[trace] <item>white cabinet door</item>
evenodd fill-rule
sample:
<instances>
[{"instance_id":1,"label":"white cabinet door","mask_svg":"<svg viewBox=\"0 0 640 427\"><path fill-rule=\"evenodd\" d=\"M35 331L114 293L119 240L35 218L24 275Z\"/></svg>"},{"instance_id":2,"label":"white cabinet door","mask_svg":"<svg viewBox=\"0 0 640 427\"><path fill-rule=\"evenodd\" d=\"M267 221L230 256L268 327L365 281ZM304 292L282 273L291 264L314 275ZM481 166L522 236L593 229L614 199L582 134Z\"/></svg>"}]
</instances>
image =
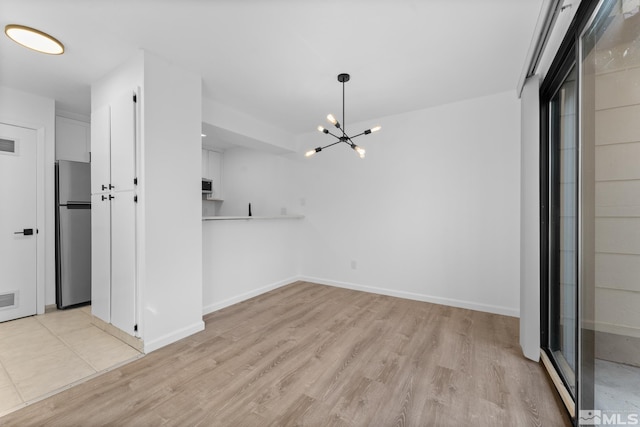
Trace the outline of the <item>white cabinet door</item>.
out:
<instances>
[{"instance_id":1,"label":"white cabinet door","mask_svg":"<svg viewBox=\"0 0 640 427\"><path fill-rule=\"evenodd\" d=\"M136 152L135 141L135 103L133 99L134 93L132 91L123 94L116 99L111 104L111 160L110 164L111 170L111 182L112 188L116 191L132 190L134 187Z\"/></svg>"},{"instance_id":2,"label":"white cabinet door","mask_svg":"<svg viewBox=\"0 0 640 427\"><path fill-rule=\"evenodd\" d=\"M111 283L111 242L110 209L109 194L95 194L91 196L91 249L92 253L91 272L92 281L91 286L92 314L102 320L108 323L110 322Z\"/></svg>"},{"instance_id":3,"label":"white cabinet door","mask_svg":"<svg viewBox=\"0 0 640 427\"><path fill-rule=\"evenodd\" d=\"M135 335L136 315L135 311L136 295L136 267L135 204L133 191L113 193L111 204L111 324L131 335Z\"/></svg>"},{"instance_id":4,"label":"white cabinet door","mask_svg":"<svg viewBox=\"0 0 640 427\"><path fill-rule=\"evenodd\" d=\"M91 129L92 155L92 313L97 317L132 335L136 335L136 259L134 183L136 159L136 115L134 92L130 91L116 98L108 105L93 112Z\"/></svg>"},{"instance_id":5,"label":"white cabinet door","mask_svg":"<svg viewBox=\"0 0 640 427\"><path fill-rule=\"evenodd\" d=\"M202 169L202 178L211 179L209 172L209 150L202 149L201 163L202 163L201 167Z\"/></svg>"},{"instance_id":6,"label":"white cabinet door","mask_svg":"<svg viewBox=\"0 0 640 427\"><path fill-rule=\"evenodd\" d=\"M110 169L110 151L111 129L110 107L108 105L92 112L91 117L91 193L95 194L108 191L111 180Z\"/></svg>"},{"instance_id":7,"label":"white cabinet door","mask_svg":"<svg viewBox=\"0 0 640 427\"><path fill-rule=\"evenodd\" d=\"M212 193L207 195L207 200L223 200L223 185L222 178L223 158L223 154L215 151L208 151L208 167L209 177L212 181Z\"/></svg>"},{"instance_id":8,"label":"white cabinet door","mask_svg":"<svg viewBox=\"0 0 640 427\"><path fill-rule=\"evenodd\" d=\"M66 160L82 162L89 162L90 138L90 125L84 122L63 117L56 117L56 127L55 131L56 149L56 160Z\"/></svg>"}]
</instances>

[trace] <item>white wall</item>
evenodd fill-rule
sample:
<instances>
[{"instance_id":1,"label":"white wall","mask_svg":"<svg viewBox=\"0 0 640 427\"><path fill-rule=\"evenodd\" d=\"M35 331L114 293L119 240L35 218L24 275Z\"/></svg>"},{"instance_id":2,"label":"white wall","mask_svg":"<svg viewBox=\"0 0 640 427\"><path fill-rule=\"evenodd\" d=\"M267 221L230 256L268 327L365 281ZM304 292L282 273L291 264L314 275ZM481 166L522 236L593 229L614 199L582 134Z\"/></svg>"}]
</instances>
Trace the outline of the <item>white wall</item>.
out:
<instances>
[{"instance_id":1,"label":"white wall","mask_svg":"<svg viewBox=\"0 0 640 427\"><path fill-rule=\"evenodd\" d=\"M55 147L55 100L0 86L0 122L22 126L37 130L39 151L45 150L38 154L38 174L37 178L39 205L42 209L37 215L39 235L38 252L37 257L43 261L42 267L37 274L38 279L37 306L38 313L43 313L45 305L55 304L55 240L54 223L55 215L54 202L55 198L54 177Z\"/></svg>"},{"instance_id":2,"label":"white wall","mask_svg":"<svg viewBox=\"0 0 640 427\"><path fill-rule=\"evenodd\" d=\"M243 142L251 146L275 149L276 150L293 151L295 146L293 135L285 131L253 117L245 113L233 109L210 99L204 99L202 105L202 113L203 121L209 124L221 129L225 132L234 133L242 136Z\"/></svg>"},{"instance_id":3,"label":"white wall","mask_svg":"<svg viewBox=\"0 0 640 427\"><path fill-rule=\"evenodd\" d=\"M203 312L208 313L290 283L294 282L299 277L298 264L298 253L300 245L299 235L303 220L295 219L265 220L203 221Z\"/></svg>"},{"instance_id":4,"label":"white wall","mask_svg":"<svg viewBox=\"0 0 640 427\"><path fill-rule=\"evenodd\" d=\"M254 216L265 216L282 215L283 209L288 213L295 213L291 204L293 181L294 181L292 164L289 155L278 155L245 148L233 148L225 151L223 155L224 163L223 172L224 200L221 204L219 215L226 216L243 216L248 214L248 204L252 203L252 212Z\"/></svg>"},{"instance_id":5,"label":"white wall","mask_svg":"<svg viewBox=\"0 0 640 427\"><path fill-rule=\"evenodd\" d=\"M300 232L303 220L297 219L277 219L279 220L203 221L203 293L204 313L210 312L297 280L299 273L299 262ZM224 154L223 181L225 202L203 202L207 213L213 215L213 206L218 204L220 216L246 216L248 212L248 203L252 203L252 212L255 217L281 215L284 208L287 214L299 213L292 204L295 167L290 155L280 155L240 147L225 150Z\"/></svg>"},{"instance_id":6,"label":"white wall","mask_svg":"<svg viewBox=\"0 0 640 427\"><path fill-rule=\"evenodd\" d=\"M134 90L138 87L142 87L144 82L144 77L143 73L145 53L140 50L136 55L116 67L102 78L92 84L91 93L91 112L111 102L113 98L125 92Z\"/></svg>"},{"instance_id":7,"label":"white wall","mask_svg":"<svg viewBox=\"0 0 640 427\"><path fill-rule=\"evenodd\" d=\"M297 162L298 206L306 216L303 238L301 272L307 280L515 316L519 316L520 148L520 105L515 93L508 92L384 118L368 123L348 125L351 130L365 129L377 123L384 127L380 133L360 137L356 142L368 149L366 159L361 161L347 145L332 147L309 159L301 159ZM300 154L313 147L328 144L326 135L315 132L300 137Z\"/></svg>"}]
</instances>

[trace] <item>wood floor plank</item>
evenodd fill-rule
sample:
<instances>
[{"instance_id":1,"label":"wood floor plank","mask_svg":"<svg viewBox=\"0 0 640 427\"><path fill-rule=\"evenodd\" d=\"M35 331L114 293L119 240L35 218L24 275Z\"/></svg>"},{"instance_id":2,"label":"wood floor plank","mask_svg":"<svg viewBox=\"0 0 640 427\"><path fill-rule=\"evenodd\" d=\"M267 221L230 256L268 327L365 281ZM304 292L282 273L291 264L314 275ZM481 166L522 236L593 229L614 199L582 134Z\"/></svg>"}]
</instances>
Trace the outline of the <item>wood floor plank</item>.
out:
<instances>
[{"instance_id":1,"label":"wood floor plank","mask_svg":"<svg viewBox=\"0 0 640 427\"><path fill-rule=\"evenodd\" d=\"M518 320L513 318L303 282L297 282L205 316L205 330L82 384L1 418L0 425L15 426L138 426L142 425L203 426L448 426L473 425L517 426L569 426L568 418L541 365L523 358L518 343Z\"/></svg>"}]
</instances>

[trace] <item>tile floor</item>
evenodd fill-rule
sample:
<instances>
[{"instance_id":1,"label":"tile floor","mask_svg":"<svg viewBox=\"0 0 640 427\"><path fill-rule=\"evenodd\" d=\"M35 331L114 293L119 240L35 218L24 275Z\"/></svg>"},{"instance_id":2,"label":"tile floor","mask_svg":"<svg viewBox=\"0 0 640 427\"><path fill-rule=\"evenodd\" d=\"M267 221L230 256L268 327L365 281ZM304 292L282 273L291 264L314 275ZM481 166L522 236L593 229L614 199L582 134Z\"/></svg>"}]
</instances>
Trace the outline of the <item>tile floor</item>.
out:
<instances>
[{"instance_id":1,"label":"tile floor","mask_svg":"<svg viewBox=\"0 0 640 427\"><path fill-rule=\"evenodd\" d=\"M110 369L141 357L143 355L126 344L91 324L90 305L76 309L55 311L46 314L0 323L0 416L18 409Z\"/></svg>"}]
</instances>

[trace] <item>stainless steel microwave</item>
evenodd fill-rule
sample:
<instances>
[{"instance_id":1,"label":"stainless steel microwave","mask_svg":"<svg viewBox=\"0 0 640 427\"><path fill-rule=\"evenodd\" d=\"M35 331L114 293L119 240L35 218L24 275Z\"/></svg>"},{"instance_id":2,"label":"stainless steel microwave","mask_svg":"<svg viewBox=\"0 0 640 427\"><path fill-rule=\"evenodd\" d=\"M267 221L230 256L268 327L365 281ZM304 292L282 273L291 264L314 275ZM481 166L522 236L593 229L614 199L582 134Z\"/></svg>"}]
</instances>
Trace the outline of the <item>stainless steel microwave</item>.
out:
<instances>
[{"instance_id":1,"label":"stainless steel microwave","mask_svg":"<svg viewBox=\"0 0 640 427\"><path fill-rule=\"evenodd\" d=\"M205 194L212 194L212 180L204 178L202 180L202 193Z\"/></svg>"}]
</instances>

